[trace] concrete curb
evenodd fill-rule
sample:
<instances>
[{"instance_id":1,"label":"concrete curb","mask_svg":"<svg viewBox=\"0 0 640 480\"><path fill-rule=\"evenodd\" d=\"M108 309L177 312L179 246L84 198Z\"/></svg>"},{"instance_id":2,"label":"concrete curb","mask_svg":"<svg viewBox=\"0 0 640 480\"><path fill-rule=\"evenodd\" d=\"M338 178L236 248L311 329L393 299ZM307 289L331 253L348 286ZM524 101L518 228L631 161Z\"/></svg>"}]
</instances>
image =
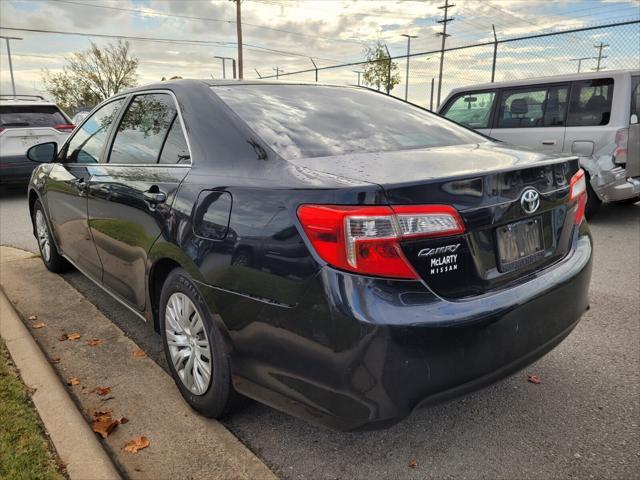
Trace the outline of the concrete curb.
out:
<instances>
[{"instance_id":1,"label":"concrete curb","mask_svg":"<svg viewBox=\"0 0 640 480\"><path fill-rule=\"evenodd\" d=\"M30 396L61 459L66 465L67 473L72 480L103 480L120 479L121 477L101 445L61 383L58 377L31 335L11 305L4 292L0 289L0 335L4 340L13 360L20 372L23 381L34 393Z\"/></svg>"}]
</instances>

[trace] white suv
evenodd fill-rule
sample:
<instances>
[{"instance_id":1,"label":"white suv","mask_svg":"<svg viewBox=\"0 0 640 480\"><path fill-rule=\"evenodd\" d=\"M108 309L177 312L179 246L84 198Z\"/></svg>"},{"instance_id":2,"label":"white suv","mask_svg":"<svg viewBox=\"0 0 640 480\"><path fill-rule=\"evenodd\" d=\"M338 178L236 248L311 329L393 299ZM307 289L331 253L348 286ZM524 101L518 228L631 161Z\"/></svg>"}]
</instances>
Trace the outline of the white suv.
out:
<instances>
[{"instance_id":1,"label":"white suv","mask_svg":"<svg viewBox=\"0 0 640 480\"><path fill-rule=\"evenodd\" d=\"M504 142L547 152L570 153L580 157L580 162L589 177L587 215L592 216L603 201L632 204L640 200L640 71L623 70L596 72L484 84L454 89L442 104L438 112L447 118Z\"/></svg>"},{"instance_id":2,"label":"white suv","mask_svg":"<svg viewBox=\"0 0 640 480\"><path fill-rule=\"evenodd\" d=\"M26 158L26 150L35 144L47 142L57 142L61 146L73 130L74 126L68 116L53 103L45 101L43 97L27 95L0 95L0 184L22 182L27 182L36 164Z\"/></svg>"}]
</instances>

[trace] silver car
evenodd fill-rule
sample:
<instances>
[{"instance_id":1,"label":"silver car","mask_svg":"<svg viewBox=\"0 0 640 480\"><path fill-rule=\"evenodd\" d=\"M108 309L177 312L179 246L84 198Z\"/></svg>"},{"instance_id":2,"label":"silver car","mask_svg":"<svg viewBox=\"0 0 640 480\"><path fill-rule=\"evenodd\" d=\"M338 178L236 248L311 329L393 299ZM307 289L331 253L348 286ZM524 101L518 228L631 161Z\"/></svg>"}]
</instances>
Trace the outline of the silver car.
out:
<instances>
[{"instance_id":1,"label":"silver car","mask_svg":"<svg viewBox=\"0 0 640 480\"><path fill-rule=\"evenodd\" d=\"M595 72L484 84L454 89L444 101L438 111L443 116L504 142L546 152L569 153L579 156L581 165L588 175L588 190L587 217L593 216L603 201L629 205L640 201L640 71L621 70Z\"/></svg>"}]
</instances>

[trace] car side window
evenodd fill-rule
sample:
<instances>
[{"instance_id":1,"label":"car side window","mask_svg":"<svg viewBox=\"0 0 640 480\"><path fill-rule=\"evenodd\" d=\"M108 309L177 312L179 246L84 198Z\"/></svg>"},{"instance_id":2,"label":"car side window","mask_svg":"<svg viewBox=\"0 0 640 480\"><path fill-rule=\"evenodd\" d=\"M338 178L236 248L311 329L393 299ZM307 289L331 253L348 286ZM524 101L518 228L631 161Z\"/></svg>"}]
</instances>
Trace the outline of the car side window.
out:
<instances>
[{"instance_id":1,"label":"car side window","mask_svg":"<svg viewBox=\"0 0 640 480\"><path fill-rule=\"evenodd\" d=\"M573 82L572 86L567 126L592 126L607 125L610 119L613 94L614 80L609 78Z\"/></svg>"},{"instance_id":2,"label":"car side window","mask_svg":"<svg viewBox=\"0 0 640 480\"><path fill-rule=\"evenodd\" d=\"M157 164L167 135L177 113L173 98L168 94L142 94L134 97L123 116L114 139L108 163L115 164Z\"/></svg>"},{"instance_id":3,"label":"car side window","mask_svg":"<svg viewBox=\"0 0 640 480\"><path fill-rule=\"evenodd\" d=\"M631 115L635 114L636 116L640 117L640 76L633 76L632 79L632 85L631 108Z\"/></svg>"},{"instance_id":4,"label":"car side window","mask_svg":"<svg viewBox=\"0 0 640 480\"><path fill-rule=\"evenodd\" d=\"M489 128L491 113L496 95L494 90L489 92L467 92L459 95L447 106L442 116L468 127L477 129L482 128Z\"/></svg>"},{"instance_id":5,"label":"car side window","mask_svg":"<svg viewBox=\"0 0 640 480\"><path fill-rule=\"evenodd\" d=\"M159 163L164 164L190 164L190 155L185 137L183 131L180 118L177 114L169 131L159 159Z\"/></svg>"},{"instance_id":6,"label":"car side window","mask_svg":"<svg viewBox=\"0 0 640 480\"><path fill-rule=\"evenodd\" d=\"M544 124L544 116L543 112L544 104L547 94L547 88L534 87L534 88L511 90L504 90L500 106L497 128L521 128L542 127Z\"/></svg>"},{"instance_id":7,"label":"car side window","mask_svg":"<svg viewBox=\"0 0 640 480\"><path fill-rule=\"evenodd\" d=\"M73 135L69 141L63 154L63 159L64 163L97 163L103 161L101 157L106 142L108 137L109 128L113 122L124 102L124 99L118 99L103 106L99 109L89 118L81 126Z\"/></svg>"}]
</instances>

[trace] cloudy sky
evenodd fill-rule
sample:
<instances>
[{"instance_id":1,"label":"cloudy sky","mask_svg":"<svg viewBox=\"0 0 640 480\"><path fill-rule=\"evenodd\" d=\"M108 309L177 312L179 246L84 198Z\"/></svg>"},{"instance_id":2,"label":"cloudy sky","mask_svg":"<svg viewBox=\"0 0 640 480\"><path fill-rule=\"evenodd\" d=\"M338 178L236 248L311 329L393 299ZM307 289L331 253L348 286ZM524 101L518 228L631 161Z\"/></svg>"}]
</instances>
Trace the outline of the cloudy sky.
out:
<instances>
[{"instance_id":1,"label":"cloudy sky","mask_svg":"<svg viewBox=\"0 0 640 480\"><path fill-rule=\"evenodd\" d=\"M213 56L236 56L235 4L226 0L0 0L0 23L2 34L24 38L11 44L14 72L19 91L32 92L42 90L41 73L43 69L58 70L64 65L64 57L87 48L91 40L102 45L115 39L68 34L116 35L162 39L157 41L130 39L133 54L140 59L139 82L146 83L175 75L193 78L222 78L221 62ZM433 51L439 48L440 38L435 35L442 28L437 22L443 12L437 7L445 1L353 0L244 0L242 4L245 78L257 78L256 69L262 76L273 75L275 67L288 73L311 68L311 56L319 67L361 61L366 46L377 40L386 42L392 55L404 55L406 51L406 34L417 35L411 46L412 53ZM640 0L455 0L451 13L455 19L449 26L448 46L460 46L490 41L492 23L499 39L640 19ZM640 23L626 26L503 44L499 47L496 80L576 71L577 63L571 59L598 55L593 43L608 43L603 64L608 68L640 68ZM451 52L446 56L443 95L453 86L489 81L493 49L489 46ZM438 57L435 53L411 59L410 100L427 105L431 78L437 77ZM356 84L358 65L320 71L320 81ZM3 42L0 48L0 86L5 94L10 86L6 48ZM398 59L403 82L393 92L400 96L404 94L405 59ZM313 73L303 73L284 78L313 81ZM48 30L67 33L38 33L8 29ZM583 70L595 66L595 60L589 59L583 62Z\"/></svg>"}]
</instances>

